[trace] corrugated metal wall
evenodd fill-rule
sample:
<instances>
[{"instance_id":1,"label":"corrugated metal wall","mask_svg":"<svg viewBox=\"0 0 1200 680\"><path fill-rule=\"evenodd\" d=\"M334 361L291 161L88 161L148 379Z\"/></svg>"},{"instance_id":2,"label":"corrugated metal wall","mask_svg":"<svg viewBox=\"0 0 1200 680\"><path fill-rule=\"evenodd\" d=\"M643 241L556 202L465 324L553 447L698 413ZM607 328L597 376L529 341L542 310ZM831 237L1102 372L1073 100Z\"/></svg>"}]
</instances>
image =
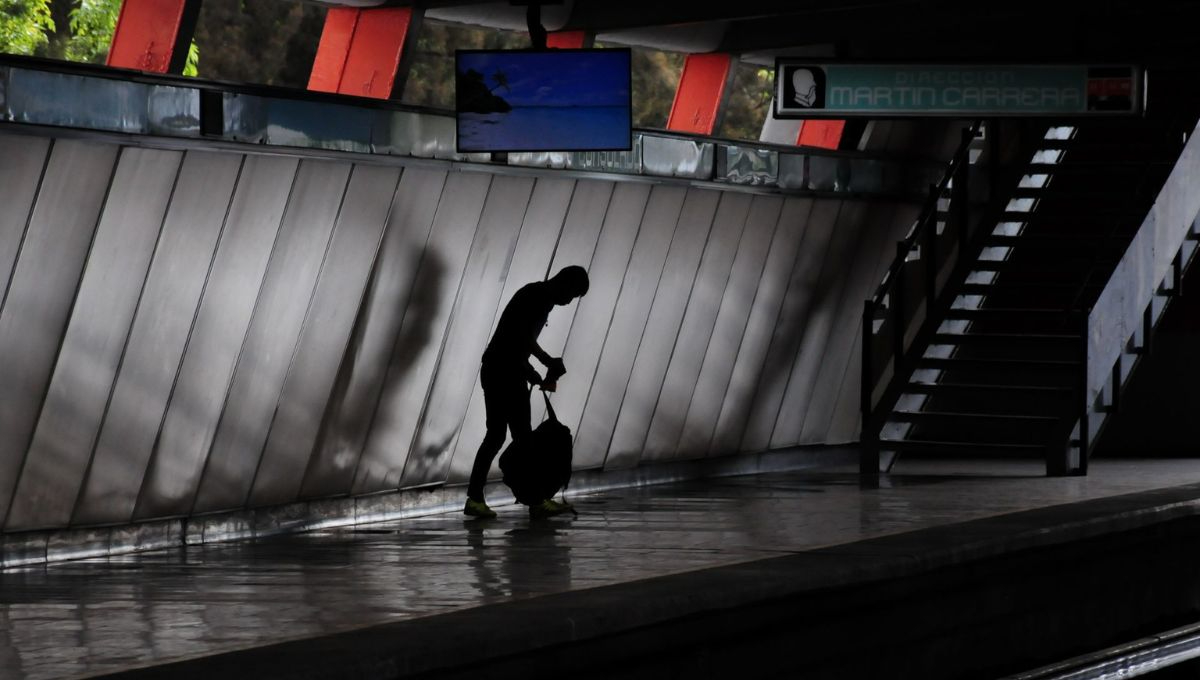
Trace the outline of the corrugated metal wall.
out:
<instances>
[{"instance_id":1,"label":"corrugated metal wall","mask_svg":"<svg viewBox=\"0 0 1200 680\"><path fill-rule=\"evenodd\" d=\"M86 141L0 134L0 461L0 510L5 531L141 520L466 480L484 423L478 361L502 306L517 288L571 263L588 267L593 284L586 298L552 313L541 344L568 364L555 407L576 433L578 468L627 468L647 462L757 451L803 443L853 441L858 429L858 337L860 308L916 214L914 206L727 191L673 184L359 164L348 161L197 150L164 150Z\"/></svg>"}]
</instances>

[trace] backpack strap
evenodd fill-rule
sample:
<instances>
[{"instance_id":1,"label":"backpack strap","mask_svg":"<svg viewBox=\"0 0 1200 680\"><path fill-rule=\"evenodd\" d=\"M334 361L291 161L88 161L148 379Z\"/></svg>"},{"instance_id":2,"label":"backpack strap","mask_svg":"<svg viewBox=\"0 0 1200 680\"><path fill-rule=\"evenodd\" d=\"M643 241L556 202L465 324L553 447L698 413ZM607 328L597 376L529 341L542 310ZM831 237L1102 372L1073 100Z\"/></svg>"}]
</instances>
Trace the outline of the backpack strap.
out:
<instances>
[{"instance_id":1,"label":"backpack strap","mask_svg":"<svg viewBox=\"0 0 1200 680\"><path fill-rule=\"evenodd\" d=\"M558 420L555 413L548 395L549 393L543 389L542 391L543 396L547 410L551 419L557 422Z\"/></svg>"}]
</instances>

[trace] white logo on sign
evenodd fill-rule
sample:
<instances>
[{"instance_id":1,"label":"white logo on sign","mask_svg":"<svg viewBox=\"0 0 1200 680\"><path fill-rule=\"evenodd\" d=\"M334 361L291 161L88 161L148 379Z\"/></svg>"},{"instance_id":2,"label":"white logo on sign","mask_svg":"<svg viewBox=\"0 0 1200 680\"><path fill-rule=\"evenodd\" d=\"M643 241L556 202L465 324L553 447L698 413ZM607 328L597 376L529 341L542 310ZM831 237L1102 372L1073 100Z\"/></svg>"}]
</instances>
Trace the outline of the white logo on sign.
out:
<instances>
[{"instance_id":1,"label":"white logo on sign","mask_svg":"<svg viewBox=\"0 0 1200 680\"><path fill-rule=\"evenodd\" d=\"M809 108L813 106L817 96L817 85L816 80L810 69L798 69L793 73L792 82L795 92L794 98L796 103L803 107Z\"/></svg>"}]
</instances>

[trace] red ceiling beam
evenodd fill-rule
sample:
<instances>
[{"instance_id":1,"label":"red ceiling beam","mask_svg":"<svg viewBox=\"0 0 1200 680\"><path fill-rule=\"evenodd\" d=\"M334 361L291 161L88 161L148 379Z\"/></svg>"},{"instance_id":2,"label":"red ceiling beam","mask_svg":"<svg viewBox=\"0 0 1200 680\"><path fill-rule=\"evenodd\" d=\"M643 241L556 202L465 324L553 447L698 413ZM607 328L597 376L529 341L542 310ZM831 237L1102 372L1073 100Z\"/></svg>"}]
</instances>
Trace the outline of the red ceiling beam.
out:
<instances>
[{"instance_id":1,"label":"red ceiling beam","mask_svg":"<svg viewBox=\"0 0 1200 680\"><path fill-rule=\"evenodd\" d=\"M182 73L200 9L200 0L123 0L106 63L110 66L160 73Z\"/></svg>"},{"instance_id":2,"label":"red ceiling beam","mask_svg":"<svg viewBox=\"0 0 1200 680\"><path fill-rule=\"evenodd\" d=\"M846 121L842 120L814 120L802 121L796 142L797 146L805 146L837 150L839 146Z\"/></svg>"},{"instance_id":3,"label":"red ceiling beam","mask_svg":"<svg viewBox=\"0 0 1200 680\"><path fill-rule=\"evenodd\" d=\"M343 8L332 9L328 12L307 89L312 90L383 99L401 94L403 75L402 60L408 35L412 33L421 16L410 7L359 10Z\"/></svg>"},{"instance_id":4,"label":"red ceiling beam","mask_svg":"<svg viewBox=\"0 0 1200 680\"><path fill-rule=\"evenodd\" d=\"M666 129L708 135L714 134L718 121L720 109L727 83L732 70L732 56L724 53L690 54L686 59L667 123Z\"/></svg>"},{"instance_id":5,"label":"red ceiling beam","mask_svg":"<svg viewBox=\"0 0 1200 680\"><path fill-rule=\"evenodd\" d=\"M568 49L579 49L591 46L588 32L581 30L574 31L564 31L549 33L547 39L547 47L551 48Z\"/></svg>"}]
</instances>

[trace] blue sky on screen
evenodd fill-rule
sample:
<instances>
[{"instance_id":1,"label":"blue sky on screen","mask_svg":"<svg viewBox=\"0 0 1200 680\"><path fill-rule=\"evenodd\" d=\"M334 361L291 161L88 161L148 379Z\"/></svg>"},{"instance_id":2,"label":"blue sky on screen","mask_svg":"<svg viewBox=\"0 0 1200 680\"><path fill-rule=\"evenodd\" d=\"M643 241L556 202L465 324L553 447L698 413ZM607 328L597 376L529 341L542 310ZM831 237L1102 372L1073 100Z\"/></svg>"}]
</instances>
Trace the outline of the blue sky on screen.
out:
<instances>
[{"instance_id":1,"label":"blue sky on screen","mask_svg":"<svg viewBox=\"0 0 1200 680\"><path fill-rule=\"evenodd\" d=\"M483 75L489 88L497 85L492 75L499 70L506 75L509 87L494 87L493 93L505 99L514 107L531 106L628 106L630 96L629 53L623 50L599 50L582 52L471 52L458 54L458 69L461 73L471 68Z\"/></svg>"}]
</instances>

